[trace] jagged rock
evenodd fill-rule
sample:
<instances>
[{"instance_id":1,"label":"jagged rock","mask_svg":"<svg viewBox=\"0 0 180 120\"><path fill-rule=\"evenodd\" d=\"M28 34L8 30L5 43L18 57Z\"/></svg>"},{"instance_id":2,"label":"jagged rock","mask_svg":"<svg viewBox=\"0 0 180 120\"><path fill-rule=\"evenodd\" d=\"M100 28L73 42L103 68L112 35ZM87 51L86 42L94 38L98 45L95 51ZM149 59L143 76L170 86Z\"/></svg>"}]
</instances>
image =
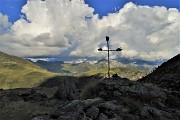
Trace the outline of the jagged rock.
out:
<instances>
[{"instance_id":1,"label":"jagged rock","mask_svg":"<svg viewBox=\"0 0 180 120\"><path fill-rule=\"evenodd\" d=\"M99 114L98 120L108 120L108 118L105 114L101 113L100 112L100 116Z\"/></svg>"},{"instance_id":2,"label":"jagged rock","mask_svg":"<svg viewBox=\"0 0 180 120\"><path fill-rule=\"evenodd\" d=\"M87 109L86 115L90 118L95 119L98 117L99 113L99 109L97 107L93 106L92 107Z\"/></svg>"}]
</instances>

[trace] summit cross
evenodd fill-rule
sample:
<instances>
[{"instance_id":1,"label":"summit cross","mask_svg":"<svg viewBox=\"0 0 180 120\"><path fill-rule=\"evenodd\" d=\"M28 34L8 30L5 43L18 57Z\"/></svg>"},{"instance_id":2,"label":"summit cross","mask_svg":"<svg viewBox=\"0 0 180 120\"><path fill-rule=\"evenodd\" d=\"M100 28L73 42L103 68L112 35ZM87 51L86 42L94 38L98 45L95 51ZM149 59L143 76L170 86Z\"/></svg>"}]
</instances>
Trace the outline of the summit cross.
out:
<instances>
[{"instance_id":1,"label":"summit cross","mask_svg":"<svg viewBox=\"0 0 180 120\"><path fill-rule=\"evenodd\" d=\"M106 36L107 46L108 49L106 50L101 49L103 48L99 48L98 51L107 51L108 53L108 78L110 78L110 66L109 53L111 51L118 51L116 52L121 51L123 50L120 48L115 49L117 50L111 50L109 47L109 36Z\"/></svg>"}]
</instances>

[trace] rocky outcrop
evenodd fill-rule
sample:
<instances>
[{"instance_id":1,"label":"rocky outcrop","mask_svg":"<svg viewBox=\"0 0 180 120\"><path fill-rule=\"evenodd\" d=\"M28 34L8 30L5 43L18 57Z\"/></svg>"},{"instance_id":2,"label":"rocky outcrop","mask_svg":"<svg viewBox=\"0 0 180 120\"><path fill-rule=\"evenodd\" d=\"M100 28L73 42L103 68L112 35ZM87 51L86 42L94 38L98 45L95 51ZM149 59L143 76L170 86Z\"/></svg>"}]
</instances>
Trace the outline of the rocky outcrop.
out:
<instances>
[{"instance_id":1,"label":"rocky outcrop","mask_svg":"<svg viewBox=\"0 0 180 120\"><path fill-rule=\"evenodd\" d=\"M64 120L145 120L143 119L150 120L178 120L180 116L178 116L179 112L178 114L179 111L175 111L171 110L172 111L161 110L147 105L142 107L137 110L132 111L132 109L119 104L118 101L106 101L102 99L98 98L94 98L96 99L78 100L76 100L72 101L64 106L63 106L59 108L51 115L51 119Z\"/></svg>"},{"instance_id":2,"label":"rocky outcrop","mask_svg":"<svg viewBox=\"0 0 180 120\"><path fill-rule=\"evenodd\" d=\"M73 100L80 99L80 93L81 91L84 87L85 86L92 83L92 82L99 81L101 78L101 76L97 76L99 75L95 76L83 77L76 78L78 77L61 76L60 76L53 78L50 79L40 85L42 87L58 87L58 89L54 96L54 98L55 98L66 101L67 100Z\"/></svg>"},{"instance_id":3,"label":"rocky outcrop","mask_svg":"<svg viewBox=\"0 0 180 120\"><path fill-rule=\"evenodd\" d=\"M63 100L72 100L79 99L79 94L78 89L76 85L76 81L72 79L68 79L70 80L64 80L63 79L62 84L60 84L58 89L54 96L56 98Z\"/></svg>"},{"instance_id":4,"label":"rocky outcrop","mask_svg":"<svg viewBox=\"0 0 180 120\"><path fill-rule=\"evenodd\" d=\"M71 120L69 119L78 120L134 120L145 120L143 119L150 120L176 120L180 119L180 115L179 113L180 108L179 103L180 99L177 94L168 92L161 89L162 88L145 86L142 83L130 81L126 79L119 78L113 79L106 79L101 81L86 89L86 85L84 88L86 92L82 92L82 100L74 100L66 103L58 108L51 116L51 118L61 120ZM173 107L170 103L171 99L175 101Z\"/></svg>"}]
</instances>

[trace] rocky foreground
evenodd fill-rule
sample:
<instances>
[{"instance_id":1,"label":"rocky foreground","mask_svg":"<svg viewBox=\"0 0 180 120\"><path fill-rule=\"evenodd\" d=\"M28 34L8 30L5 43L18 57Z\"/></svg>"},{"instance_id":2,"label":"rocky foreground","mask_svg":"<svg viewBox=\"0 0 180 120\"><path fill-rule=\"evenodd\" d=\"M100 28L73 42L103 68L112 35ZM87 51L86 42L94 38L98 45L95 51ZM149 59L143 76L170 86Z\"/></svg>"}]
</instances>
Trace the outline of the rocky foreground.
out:
<instances>
[{"instance_id":1,"label":"rocky foreground","mask_svg":"<svg viewBox=\"0 0 180 120\"><path fill-rule=\"evenodd\" d=\"M79 79L75 79L71 78L70 82L67 82L67 77L62 78L64 79L59 80L59 88L54 93L52 92L53 95L49 95L46 93L50 92L51 88L55 88L56 84L44 84L40 87L32 89L3 90L0 91L0 104L1 108L0 115L0 119L5 118L11 120L22 120L15 112L10 114L11 117L3 116L2 114L2 110L12 109L19 111L19 109L24 112L24 118L32 120L146 120L180 120L180 92L170 91L165 90L156 86L152 86L149 84L144 84L139 82L131 81L118 77L110 79L99 79L95 77L86 77ZM23 111L23 105L27 106L29 103L29 109L25 109L25 111ZM30 107L34 105L37 112L32 111L35 109ZM87 84L80 82L84 79ZM13 108L12 103L17 105ZM92 83L90 81L93 79Z\"/></svg>"},{"instance_id":2,"label":"rocky foreground","mask_svg":"<svg viewBox=\"0 0 180 120\"><path fill-rule=\"evenodd\" d=\"M107 79L100 81L92 86L88 86L85 91L82 92L80 96L82 100L74 100L70 102L65 103L54 112L51 116L51 118L61 120L66 120L70 119L79 120L83 119L84 120L110 120L108 119L117 120L142 120L146 119L150 120L154 119L167 120L176 120L180 119L180 93L176 92L177 93L166 91L154 86L146 86L141 83L137 82L133 82L126 79L117 78L115 79L107 80Z\"/></svg>"}]
</instances>

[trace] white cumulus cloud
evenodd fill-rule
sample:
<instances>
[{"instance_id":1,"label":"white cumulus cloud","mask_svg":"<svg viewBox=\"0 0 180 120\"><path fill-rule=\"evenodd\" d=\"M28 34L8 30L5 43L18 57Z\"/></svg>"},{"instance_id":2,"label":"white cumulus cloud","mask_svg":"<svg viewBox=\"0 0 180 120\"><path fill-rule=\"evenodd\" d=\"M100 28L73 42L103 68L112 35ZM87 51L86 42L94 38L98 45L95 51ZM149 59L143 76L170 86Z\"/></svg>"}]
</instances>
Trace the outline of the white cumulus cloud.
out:
<instances>
[{"instance_id":1,"label":"white cumulus cloud","mask_svg":"<svg viewBox=\"0 0 180 120\"><path fill-rule=\"evenodd\" d=\"M26 14L28 21L22 18L14 23L11 27L9 31L4 33L0 29L0 50L14 55L23 56L28 56L61 55L66 54L72 56L106 56L106 53L97 51L97 48L106 46L105 36L110 36L110 40L111 48L121 47L123 51L119 53L110 53L116 57L124 57L139 58L149 60L154 60L172 57L180 52L179 41L180 43L180 12L175 8L168 9L164 7L158 7L138 6L132 3L128 3L116 13L112 13L99 20L98 15L93 15L94 9L85 4L83 0L48 0L44 1L38 0L31 0L23 7L22 12ZM6 26L10 26L7 18L0 14L0 18L3 16L4 21L0 19L0 25Z\"/></svg>"},{"instance_id":2,"label":"white cumulus cloud","mask_svg":"<svg viewBox=\"0 0 180 120\"><path fill-rule=\"evenodd\" d=\"M0 13L0 35L5 33L9 30L8 29L11 25L10 21L9 23L8 20L8 16L6 15L2 15L4 14Z\"/></svg>"}]
</instances>

